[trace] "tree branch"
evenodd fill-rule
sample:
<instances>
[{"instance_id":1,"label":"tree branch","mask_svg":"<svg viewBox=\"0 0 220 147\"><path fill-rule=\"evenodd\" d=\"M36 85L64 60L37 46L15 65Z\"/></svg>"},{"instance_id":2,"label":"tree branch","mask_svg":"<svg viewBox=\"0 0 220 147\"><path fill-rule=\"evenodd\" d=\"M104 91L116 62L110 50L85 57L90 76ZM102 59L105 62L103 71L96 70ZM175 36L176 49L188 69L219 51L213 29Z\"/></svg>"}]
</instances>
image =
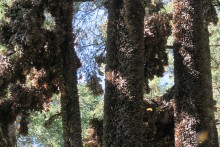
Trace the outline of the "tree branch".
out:
<instances>
[{"instance_id":1,"label":"tree branch","mask_svg":"<svg viewBox=\"0 0 220 147\"><path fill-rule=\"evenodd\" d=\"M220 8L220 4L219 0L216 0L217 3Z\"/></svg>"},{"instance_id":2,"label":"tree branch","mask_svg":"<svg viewBox=\"0 0 220 147\"><path fill-rule=\"evenodd\" d=\"M91 1L95 1L93 0L75 0L75 2L84 2Z\"/></svg>"},{"instance_id":3,"label":"tree branch","mask_svg":"<svg viewBox=\"0 0 220 147\"><path fill-rule=\"evenodd\" d=\"M61 112L59 112L53 115L46 121L45 120L44 127L46 128L50 128L50 127L55 120L56 119L61 116Z\"/></svg>"},{"instance_id":4,"label":"tree branch","mask_svg":"<svg viewBox=\"0 0 220 147\"><path fill-rule=\"evenodd\" d=\"M166 49L174 49L174 46L170 45L165 46ZM208 45L211 47L220 47L220 45Z\"/></svg>"}]
</instances>

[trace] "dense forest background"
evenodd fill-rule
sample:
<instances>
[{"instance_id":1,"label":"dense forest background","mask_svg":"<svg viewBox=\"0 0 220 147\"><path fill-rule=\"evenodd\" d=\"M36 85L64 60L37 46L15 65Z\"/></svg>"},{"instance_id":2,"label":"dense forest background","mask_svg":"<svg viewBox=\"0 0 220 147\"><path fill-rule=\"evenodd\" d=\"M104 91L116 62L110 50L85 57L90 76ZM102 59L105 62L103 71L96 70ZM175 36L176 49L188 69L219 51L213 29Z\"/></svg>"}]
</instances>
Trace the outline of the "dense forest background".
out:
<instances>
[{"instance_id":1,"label":"dense forest background","mask_svg":"<svg viewBox=\"0 0 220 147\"><path fill-rule=\"evenodd\" d=\"M37 102L40 106L22 109L16 117L15 122L8 127L11 128L11 137L14 138L18 147L27 147L31 146L42 147L60 147L64 146L63 131L63 125L61 113L62 106L61 95L57 87L55 78L48 79L48 77L44 76L44 72L51 74L56 77L59 72L59 65L53 65L48 60L43 63L37 60L46 60L52 58L56 58L58 63L65 65L65 61L60 60L59 54L56 50L51 53L45 53L47 56L41 57L42 53L30 49L40 46L40 41L30 45L32 37L48 39L55 47L58 42L60 36L52 38L43 36L43 32L47 36L51 36L58 32L62 25L57 29L58 22L62 24L62 22L54 17L58 15L49 7L40 14L36 13L37 18L45 17L45 21L32 19L27 15L31 15L37 11L43 11L37 8L30 6L34 10L29 12L20 18L15 18L17 13L21 13L19 6L8 12L8 9L15 7L12 0L0 0L0 23L1 31L5 31L9 35L13 34L15 39L9 41L11 44L7 46L4 43L0 44L0 75L1 77L6 63L4 56L16 63L16 58L22 55L23 50L20 50L21 46L29 48L30 59L32 56L32 52L38 54L39 58L31 62L44 65L47 61L51 67L44 67L46 71L37 72L37 70L26 67L22 68L21 73L17 75L21 83L22 79L26 76L26 85L34 85L34 80L42 76L42 81L45 80L42 85L51 89L51 93L44 93L43 102ZM94 127L96 132L98 128L93 126L95 122L103 121L104 113L105 67L107 32L108 3L102 0L82 2L74 2L74 15L72 21L74 44L76 52L82 64L77 73L79 102L81 118L83 142L85 146L93 141L95 143L101 141L94 136L101 137L97 133L94 135ZM168 60L161 63L166 66L152 75L148 75L149 80L145 88L144 99L147 101L158 101L174 86L174 76L173 39L171 32L168 28L163 33L158 35L167 38L165 42L165 51L168 56ZM217 120L218 138L220 139L220 77L220 22L216 24L209 23L209 28L211 59L212 85L213 91L213 97L216 101L215 110L215 115ZM173 7L171 1L167 0L163 1L155 0L146 9L150 16L155 16L147 20L148 24L155 23L154 26L160 28L159 22L154 21L156 14L166 15L168 18L172 11ZM10 97L16 87L11 84L6 90L3 97L0 94L0 105ZM6 18L10 16L14 19L12 32L3 29L4 24L10 22ZM146 112L152 112L154 109L154 105L146 106ZM215 7L219 19L220 17L219 6L216 0ZM27 35L15 36L20 34L14 30L24 31ZM32 28L36 29L33 36L29 36L29 32ZM164 120L169 119L170 111L169 114L164 114ZM5 88L2 79L0 79L1 89ZM43 30L37 30L41 22L43 25ZM29 60L25 60L21 59L24 67L26 61L28 66ZM52 81L53 87L46 85ZM167 26L173 24L169 19ZM19 19L25 23L19 25ZM16 49L16 54L12 48L12 45ZM161 17L162 21L167 21L165 18ZM51 44L44 44L45 48ZM29 18L34 22L28 22ZM0 109L0 110L7 109L7 107ZM30 25L30 30L26 28ZM21 72L18 68L16 72ZM6 116L0 113L0 116ZM6 118L0 118L1 121ZM148 133L154 133L154 130ZM155 29L150 27L147 29ZM33 76L38 74L38 77ZM57 68L58 70L52 71ZM50 97L49 99L44 97Z\"/></svg>"}]
</instances>

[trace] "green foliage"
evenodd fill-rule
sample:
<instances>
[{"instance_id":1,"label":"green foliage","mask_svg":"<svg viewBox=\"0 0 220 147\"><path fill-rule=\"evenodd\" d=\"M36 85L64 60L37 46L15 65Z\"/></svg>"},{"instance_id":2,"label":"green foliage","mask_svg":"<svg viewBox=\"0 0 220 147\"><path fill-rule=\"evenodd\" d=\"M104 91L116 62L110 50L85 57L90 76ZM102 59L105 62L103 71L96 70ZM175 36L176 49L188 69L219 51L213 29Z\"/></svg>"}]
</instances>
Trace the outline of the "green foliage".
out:
<instances>
[{"instance_id":1,"label":"green foliage","mask_svg":"<svg viewBox=\"0 0 220 147\"><path fill-rule=\"evenodd\" d=\"M36 137L37 139L38 144L42 144L49 145L55 147L62 147L63 142L62 133L62 124L60 116L51 123L51 126L45 127L45 122L52 116L60 112L60 100L58 95L54 95L53 97L53 101L50 105L50 111L46 112L45 111L39 112L35 112L31 113L29 120L29 135L25 138L32 138L32 139ZM25 140L24 137L21 137L18 141L18 144L22 144L20 142L22 142L21 139ZM34 142L30 140L30 144L34 144ZM25 144L28 144L26 140L26 143L24 140Z\"/></svg>"},{"instance_id":2,"label":"green foliage","mask_svg":"<svg viewBox=\"0 0 220 147\"><path fill-rule=\"evenodd\" d=\"M165 67L165 74L164 72L163 77L156 77L155 75L153 79L149 81L150 92L149 94L145 94L145 97L148 98L155 98L161 96L166 93L166 91L170 89L174 84L174 79L173 75L174 65L173 66L174 59L172 53L172 49L167 49L168 57L168 66Z\"/></svg>"},{"instance_id":3,"label":"green foliage","mask_svg":"<svg viewBox=\"0 0 220 147\"><path fill-rule=\"evenodd\" d=\"M47 11L44 11L45 20L44 21L43 28L47 30L51 30L55 29L55 20L53 16Z\"/></svg>"},{"instance_id":4,"label":"green foliage","mask_svg":"<svg viewBox=\"0 0 220 147\"><path fill-rule=\"evenodd\" d=\"M60 96L58 95L54 95L52 99L52 101L50 105L50 111L46 112L45 111L39 112L35 112L31 113L29 120L29 134L26 138L21 136L18 140L18 145L19 147L25 144L26 146L34 144L33 138L34 139L35 137L37 140L38 145L49 145L53 147L62 147L63 145L62 130L62 124L61 117L59 116L55 118L52 122L50 126L45 127L45 122L46 122L53 116L59 113L60 113L61 106L60 101ZM81 116L82 126L83 138L85 137L87 129L89 128L89 121L93 118L97 118L102 119L103 117L103 97L102 95L98 96L94 96L87 86L80 84L78 87L80 100Z\"/></svg>"},{"instance_id":5,"label":"green foliage","mask_svg":"<svg viewBox=\"0 0 220 147\"><path fill-rule=\"evenodd\" d=\"M172 2L168 2L165 6L164 4L164 9L167 13L171 13L172 12L173 4L172 6L173 3Z\"/></svg>"},{"instance_id":6,"label":"green foliage","mask_svg":"<svg viewBox=\"0 0 220 147\"><path fill-rule=\"evenodd\" d=\"M220 142L220 124L219 126L220 118L220 83L220 51L220 23L219 21L217 25L212 25L212 23L209 27L209 31L211 36L210 37L210 45L214 45L214 46L210 46L211 52L211 59L212 73L212 77L213 95L214 99L217 101L216 108L217 109L216 114L216 118L218 121L218 126L217 124L219 139ZM218 16L220 19L220 14L218 10ZM216 44L218 46L215 46Z\"/></svg>"},{"instance_id":7,"label":"green foliage","mask_svg":"<svg viewBox=\"0 0 220 147\"><path fill-rule=\"evenodd\" d=\"M7 6L10 6L12 4L13 0L1 0L0 3L0 20L4 17L5 13L5 8L6 10Z\"/></svg>"},{"instance_id":8,"label":"green foliage","mask_svg":"<svg viewBox=\"0 0 220 147\"><path fill-rule=\"evenodd\" d=\"M44 123L52 116L60 112L60 100L58 95L54 95L51 103L49 112L41 111L43 112L34 112L30 115L29 124L29 133L28 137L32 138L36 137L39 144L48 145L55 147L63 147L62 128L62 124L61 117L57 117L53 122L50 127L45 128ZM89 89L85 85L81 84L78 87L80 100L81 114L82 122L83 136L85 139L86 131L89 126L89 121L93 118L103 119L103 96L93 96ZM154 98L160 96L164 94L166 90L172 86L173 78L173 61L172 52L168 51L169 61L169 65L165 69L165 74L169 74L166 80L170 80L166 86L160 84L163 79L156 77L151 81L149 83L149 87L151 88L151 92L145 97L150 98ZM217 109L220 110L220 100L217 99L220 97L220 58L219 54L220 46L211 46L212 66L213 93L214 98L217 100ZM217 26L210 25L210 45L220 45L220 23L218 23ZM43 29L48 30L53 30L55 26L54 17L48 12L44 10L44 16ZM11 5L14 0L0 0L0 20L4 19L5 11L6 7ZM98 30L101 32L103 40L106 41L106 23L102 26L98 26ZM172 10L172 2L170 2L160 11L170 13ZM4 46L0 45L0 54L7 50ZM80 3L76 3L75 7L75 11L79 11ZM171 36L167 43L171 46L173 40ZM32 146L33 141L30 142L26 141L26 146ZM220 120L220 115L219 111L217 111L216 115L218 120ZM36 40L36 34L38 33L33 33L33 40ZM220 128L218 124L218 131L220 132ZM91 9L93 11L92 7L87 7ZM105 14L103 12L103 20ZM24 147L23 146L20 142L20 146ZM26 26L26 23L23 24ZM89 56L85 56L86 58ZM24 138L20 138L20 140ZM220 134L219 132L219 138Z\"/></svg>"},{"instance_id":9,"label":"green foliage","mask_svg":"<svg viewBox=\"0 0 220 147\"><path fill-rule=\"evenodd\" d=\"M80 105L81 111L82 127L83 137L85 137L86 133L86 131L89 127L89 121L93 118L97 118L102 119L103 117L103 97L102 95L98 96L93 96L92 92L89 89L89 88L83 85L79 85L78 87L79 91Z\"/></svg>"},{"instance_id":10,"label":"green foliage","mask_svg":"<svg viewBox=\"0 0 220 147\"><path fill-rule=\"evenodd\" d=\"M0 24L3 22L1 22L5 17L5 13L7 6L8 5L9 5L13 2L10 0L1 0L0 3ZM6 47L1 44L0 45L0 55L7 50Z\"/></svg>"}]
</instances>

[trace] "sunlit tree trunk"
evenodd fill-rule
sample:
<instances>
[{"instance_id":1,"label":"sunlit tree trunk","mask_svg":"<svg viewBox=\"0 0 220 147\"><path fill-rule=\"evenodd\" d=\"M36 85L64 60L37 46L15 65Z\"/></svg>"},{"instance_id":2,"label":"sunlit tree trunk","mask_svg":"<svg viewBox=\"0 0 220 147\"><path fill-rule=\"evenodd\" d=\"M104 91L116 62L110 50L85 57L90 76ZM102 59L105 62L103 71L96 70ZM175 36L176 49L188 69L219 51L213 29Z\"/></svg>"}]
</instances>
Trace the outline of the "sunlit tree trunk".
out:
<instances>
[{"instance_id":1,"label":"sunlit tree trunk","mask_svg":"<svg viewBox=\"0 0 220 147\"><path fill-rule=\"evenodd\" d=\"M61 110L63 126L64 140L64 146L67 147L81 147L82 145L81 130L81 123L79 105L79 99L77 85L77 70L79 67L79 60L76 55L74 48L74 39L72 26L73 14L73 0L63 0L60 8L60 21L59 23L61 31L64 34L61 34L62 43L61 44L62 67L61 72L62 72L61 101Z\"/></svg>"},{"instance_id":2,"label":"sunlit tree trunk","mask_svg":"<svg viewBox=\"0 0 220 147\"><path fill-rule=\"evenodd\" d=\"M174 56L175 92L175 104L174 108L175 130L175 147L195 147L199 146L206 147L219 147L216 143L216 138L212 135L217 133L213 126L215 126L214 111L214 101L212 95L212 85L211 76L209 42L208 38L207 27L203 16L204 12L202 4L204 2L201 0L174 0L174 14L173 18L174 28Z\"/></svg>"},{"instance_id":3,"label":"sunlit tree trunk","mask_svg":"<svg viewBox=\"0 0 220 147\"><path fill-rule=\"evenodd\" d=\"M106 79L105 100L104 109L104 147L141 147L143 142L143 129L142 131L143 125L142 107L143 99L143 73L144 65L143 61L144 47L144 8L140 0L112 0L108 2L109 15L108 18L107 43L107 54Z\"/></svg>"}]
</instances>

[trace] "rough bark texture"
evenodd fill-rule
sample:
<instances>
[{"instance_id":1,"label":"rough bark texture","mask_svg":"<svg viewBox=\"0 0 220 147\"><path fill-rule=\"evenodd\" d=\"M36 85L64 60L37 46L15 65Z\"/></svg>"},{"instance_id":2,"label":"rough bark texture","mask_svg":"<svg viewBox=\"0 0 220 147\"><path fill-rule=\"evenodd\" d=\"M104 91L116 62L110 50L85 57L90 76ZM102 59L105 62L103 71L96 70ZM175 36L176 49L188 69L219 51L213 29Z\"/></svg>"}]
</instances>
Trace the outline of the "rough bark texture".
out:
<instances>
[{"instance_id":1,"label":"rough bark texture","mask_svg":"<svg viewBox=\"0 0 220 147\"><path fill-rule=\"evenodd\" d=\"M16 147L17 142L15 141L17 141L16 138L16 128L15 123L11 124L10 124L8 128L8 132L10 141L12 145L12 147Z\"/></svg>"},{"instance_id":2,"label":"rough bark texture","mask_svg":"<svg viewBox=\"0 0 220 147\"><path fill-rule=\"evenodd\" d=\"M144 100L143 111L144 115L143 116L143 146L148 147L174 147L174 124L173 105L173 101L167 101L163 99L146 99ZM84 144L85 147L102 147L103 145L103 137L102 139L103 126L102 128L103 121L95 118L93 119L92 119L90 123L90 127L87 131L87 135Z\"/></svg>"},{"instance_id":3,"label":"rough bark texture","mask_svg":"<svg viewBox=\"0 0 220 147\"><path fill-rule=\"evenodd\" d=\"M204 29L204 33L203 38L204 36L204 41L203 39L205 49L204 51L206 55L207 66L209 69L208 73L207 71L208 80L209 84L207 85L210 93L210 97L208 98L212 99L213 97L212 86L211 82L212 84L211 68L211 58L209 42L209 33L208 26L211 21L213 24L217 24L218 20L218 15L213 5L213 0L203 0L203 7L204 11L203 14L205 18ZM219 146L218 137L218 133L216 125L216 121L212 120L211 127L210 136L211 142L212 140L212 145L213 147L217 147Z\"/></svg>"},{"instance_id":4,"label":"rough bark texture","mask_svg":"<svg viewBox=\"0 0 220 147\"><path fill-rule=\"evenodd\" d=\"M10 138L8 132L8 127L9 125L8 124L4 124L0 123L0 146L5 147L11 147L12 146L12 142L11 144Z\"/></svg>"},{"instance_id":5,"label":"rough bark texture","mask_svg":"<svg viewBox=\"0 0 220 147\"><path fill-rule=\"evenodd\" d=\"M142 131L143 125L142 107L143 97L143 73L144 65L143 61L144 47L144 8L140 0L113 0L109 2L109 11L107 35L107 54L106 79L105 100L104 109L104 139L103 147L139 147L143 146L143 129Z\"/></svg>"},{"instance_id":6,"label":"rough bark texture","mask_svg":"<svg viewBox=\"0 0 220 147\"><path fill-rule=\"evenodd\" d=\"M173 23L174 23L174 60L175 86L175 104L174 108L175 130L175 147L195 147L199 146L206 147L217 147L216 139L213 135L216 131L213 126L215 126L214 111L214 107L213 107L215 103L212 96L212 84L211 79L210 56L208 44L208 35L204 18L204 10L202 5L203 1L199 0L174 0L174 19Z\"/></svg>"},{"instance_id":7,"label":"rough bark texture","mask_svg":"<svg viewBox=\"0 0 220 147\"><path fill-rule=\"evenodd\" d=\"M102 147L103 145L103 120L100 120L96 118L92 118L94 119L90 120L90 124L89 124L90 126L88 130L87 131L86 137L84 143L84 147Z\"/></svg>"},{"instance_id":8,"label":"rough bark texture","mask_svg":"<svg viewBox=\"0 0 220 147\"><path fill-rule=\"evenodd\" d=\"M80 65L79 64L79 60L76 55L74 48L74 39L72 26L73 12L73 0L69 0L67 1L65 0L61 3L63 3L60 8L60 23L61 31L63 31L63 41L61 44L61 54L63 55L62 72L62 76L61 97L61 105L62 107L61 112L63 125L64 141L64 146L67 147L82 147L81 128L80 112L79 107L79 101L77 85L77 70Z\"/></svg>"},{"instance_id":9,"label":"rough bark texture","mask_svg":"<svg viewBox=\"0 0 220 147\"><path fill-rule=\"evenodd\" d=\"M209 97L206 98L209 98L212 102L213 100L212 83L211 68L210 69L211 65L211 59L209 43L209 36L208 25L209 24L205 25L204 32L204 39L203 41L205 45L204 46L206 50L204 50L205 54L207 55L206 58L207 63L206 63L209 68L210 71L207 72L207 76L210 78L208 80L207 78L208 84L206 85L209 90L210 90L209 93ZM214 116L213 117L212 121L211 119L210 122L210 131L209 133L210 139L212 143L212 147L219 147L218 137L218 133L216 125L216 120L215 122ZM214 109L212 105L211 107L212 109L210 110L211 115L213 115L214 115L214 112L215 109Z\"/></svg>"},{"instance_id":10,"label":"rough bark texture","mask_svg":"<svg viewBox=\"0 0 220 147\"><path fill-rule=\"evenodd\" d=\"M174 147L174 120L172 102L167 102L163 100L151 99L148 99L144 100L144 112L143 121L144 119L143 126L143 132L144 130L143 139L144 139L143 144L144 147Z\"/></svg>"}]
</instances>

